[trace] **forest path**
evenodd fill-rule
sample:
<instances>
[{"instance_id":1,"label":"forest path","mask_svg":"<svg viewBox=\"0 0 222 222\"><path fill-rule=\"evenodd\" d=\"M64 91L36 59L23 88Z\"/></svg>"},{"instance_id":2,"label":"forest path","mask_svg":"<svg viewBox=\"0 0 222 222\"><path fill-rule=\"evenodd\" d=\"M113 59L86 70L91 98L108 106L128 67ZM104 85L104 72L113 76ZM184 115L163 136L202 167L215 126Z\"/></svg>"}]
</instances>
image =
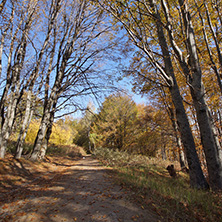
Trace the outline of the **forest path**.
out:
<instances>
[{"instance_id":1,"label":"forest path","mask_svg":"<svg viewBox=\"0 0 222 222\"><path fill-rule=\"evenodd\" d=\"M108 168L101 166L99 162L90 156L86 156L79 160L62 164L57 164L53 172L49 173L43 177L39 177L32 182L25 185L14 191L9 192L10 195L4 195L0 200L2 203L0 207L0 221L40 221L49 222L54 221L58 222L67 221L84 221L89 222L98 221L117 222L121 221L126 222L134 221L145 222L160 221L159 217L149 209L145 208L132 199L132 195L125 190L120 186L114 183L112 176Z\"/></svg>"}]
</instances>

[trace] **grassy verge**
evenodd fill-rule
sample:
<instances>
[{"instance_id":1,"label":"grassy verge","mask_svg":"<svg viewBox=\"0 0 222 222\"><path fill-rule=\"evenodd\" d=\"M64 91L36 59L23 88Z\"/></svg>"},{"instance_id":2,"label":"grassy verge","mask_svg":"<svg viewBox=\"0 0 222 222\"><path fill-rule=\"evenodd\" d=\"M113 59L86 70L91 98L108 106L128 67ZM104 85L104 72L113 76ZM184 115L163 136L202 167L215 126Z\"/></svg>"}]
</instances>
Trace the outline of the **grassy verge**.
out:
<instances>
[{"instance_id":1,"label":"grassy verge","mask_svg":"<svg viewBox=\"0 0 222 222\"><path fill-rule=\"evenodd\" d=\"M83 148L76 145L59 145L49 144L47 150L46 154L49 155L70 156L68 157L80 157L84 155L86 155L86 153ZM16 141L9 141L8 144L7 149L7 153L14 155L16 151ZM23 146L23 155L27 155L31 153L33 149L33 144L25 143Z\"/></svg>"},{"instance_id":2,"label":"grassy verge","mask_svg":"<svg viewBox=\"0 0 222 222\"><path fill-rule=\"evenodd\" d=\"M163 161L158 159L135 155L130 155L124 152L114 151L104 148L95 149L95 156L104 164L112 167L118 172L117 177L117 181L121 181L119 183L128 189L132 190L138 201L140 201L142 207L148 206L153 208L158 214L162 216L165 221L222 221L222 194L199 190L191 189L189 185L189 177L186 173L179 172L177 178L171 178L168 174L166 167L170 163L167 161ZM178 162L173 164L178 168Z\"/></svg>"}]
</instances>

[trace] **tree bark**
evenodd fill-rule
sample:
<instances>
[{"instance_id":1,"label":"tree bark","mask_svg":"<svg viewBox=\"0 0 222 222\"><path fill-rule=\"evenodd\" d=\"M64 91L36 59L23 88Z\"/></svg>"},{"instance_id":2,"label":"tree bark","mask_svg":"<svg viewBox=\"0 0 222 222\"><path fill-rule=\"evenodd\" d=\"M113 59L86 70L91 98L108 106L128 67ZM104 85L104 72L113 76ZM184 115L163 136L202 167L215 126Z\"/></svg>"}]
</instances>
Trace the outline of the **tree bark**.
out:
<instances>
[{"instance_id":1,"label":"tree bark","mask_svg":"<svg viewBox=\"0 0 222 222\"><path fill-rule=\"evenodd\" d=\"M176 139L177 147L178 145L179 160L181 168L184 168L186 165L186 156L183 150L181 138L181 135L178 135L179 131L177 122L174 112L173 108L169 107L168 110L169 108L169 113L172 124L174 131Z\"/></svg>"},{"instance_id":2,"label":"tree bark","mask_svg":"<svg viewBox=\"0 0 222 222\"><path fill-rule=\"evenodd\" d=\"M186 152L189 169L191 187L202 189L206 189L209 187L204 176L201 168L194 141L193 137L187 117L183 104L183 101L179 91L179 88L176 81L168 47L161 22L160 16L157 8L155 4L154 0L150 0L151 5L153 8L155 13L154 15L156 19L156 24L158 39L162 50L166 73L172 78L172 84L169 88L176 111L176 117L178 122L178 126L181 134L181 138Z\"/></svg>"},{"instance_id":3,"label":"tree bark","mask_svg":"<svg viewBox=\"0 0 222 222\"><path fill-rule=\"evenodd\" d=\"M42 143L45 137L50 118L50 112L48 108L43 115L38 132L35 140L32 153L30 159L33 161L41 160L44 153L42 155L41 150Z\"/></svg>"},{"instance_id":4,"label":"tree bark","mask_svg":"<svg viewBox=\"0 0 222 222\"><path fill-rule=\"evenodd\" d=\"M23 135L25 130L27 126L31 111L31 92L30 89L27 93L27 97L26 108L23 121L22 124L19 134L17 141L16 150L15 158L17 159L21 158L22 153L23 149Z\"/></svg>"},{"instance_id":5,"label":"tree bark","mask_svg":"<svg viewBox=\"0 0 222 222\"><path fill-rule=\"evenodd\" d=\"M1 115L4 119L4 121L2 117L1 124L1 133L0 137L1 145L0 143L1 149L0 154L3 159L7 145L7 142L11 133L13 124L15 120L17 106L22 97L25 87L21 87L27 77L21 78L21 73L24 66L25 59L28 41L27 41L33 20L33 16L37 2L35 2L33 6L29 1L28 5L24 7L25 11L25 15L22 16L16 29L15 30L14 35L12 35L13 25L12 25L10 34L11 40L8 58L7 71L7 77L6 84L1 101L0 105ZM7 97L8 99L7 109L4 116L4 108ZM14 15L14 4L10 21ZM14 46L15 41L19 41L15 48ZM21 38L18 33L22 29Z\"/></svg>"},{"instance_id":6,"label":"tree bark","mask_svg":"<svg viewBox=\"0 0 222 222\"><path fill-rule=\"evenodd\" d=\"M0 14L1 14L5 6L7 0L2 0L0 4Z\"/></svg>"},{"instance_id":7,"label":"tree bark","mask_svg":"<svg viewBox=\"0 0 222 222\"><path fill-rule=\"evenodd\" d=\"M47 151L49 141L52 131L53 124L54 120L54 116L55 112L56 104L54 104L54 111L50 113L50 118L48 127L46 133L44 140L42 144L42 146L40 152L40 159L44 159Z\"/></svg>"},{"instance_id":8,"label":"tree bark","mask_svg":"<svg viewBox=\"0 0 222 222\"><path fill-rule=\"evenodd\" d=\"M214 135L213 124L211 121L209 114L209 109L206 103L205 98L205 91L204 86L202 82L202 74L201 69L199 63L197 50L196 46L194 33L189 12L187 8L187 3L183 0L178 0L181 8L181 12L183 17L183 21L187 36L187 39L186 39L188 47L190 68L192 73L192 78L190 81L191 86L190 88L193 101L197 116L198 124L200 129L201 139L203 146L206 158L208 170L209 178L209 182L212 189L215 190L222 189L222 162L220 159L220 153L221 147L217 147L219 146L217 139Z\"/></svg>"}]
</instances>

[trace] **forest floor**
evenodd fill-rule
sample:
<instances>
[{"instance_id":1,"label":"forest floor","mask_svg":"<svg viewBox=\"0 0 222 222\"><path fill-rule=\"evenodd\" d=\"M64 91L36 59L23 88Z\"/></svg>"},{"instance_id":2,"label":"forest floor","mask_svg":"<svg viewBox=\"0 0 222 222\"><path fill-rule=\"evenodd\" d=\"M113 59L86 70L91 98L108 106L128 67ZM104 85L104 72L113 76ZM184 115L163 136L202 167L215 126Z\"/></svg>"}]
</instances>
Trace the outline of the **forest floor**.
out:
<instances>
[{"instance_id":1,"label":"forest floor","mask_svg":"<svg viewBox=\"0 0 222 222\"><path fill-rule=\"evenodd\" d=\"M125 222L136 221L143 222L162 221L161 217L152 209L147 205L142 205L135 197L136 194L133 191L127 190L115 183L115 174L112 169L103 166L95 159L90 156L81 157L77 158L53 156L49 156L44 162L38 163L34 163L24 159L19 160L15 160L11 157L0 160L0 221L43 221L47 222L56 221L60 222L65 221L81 221L92 222L90 221Z\"/></svg>"}]
</instances>

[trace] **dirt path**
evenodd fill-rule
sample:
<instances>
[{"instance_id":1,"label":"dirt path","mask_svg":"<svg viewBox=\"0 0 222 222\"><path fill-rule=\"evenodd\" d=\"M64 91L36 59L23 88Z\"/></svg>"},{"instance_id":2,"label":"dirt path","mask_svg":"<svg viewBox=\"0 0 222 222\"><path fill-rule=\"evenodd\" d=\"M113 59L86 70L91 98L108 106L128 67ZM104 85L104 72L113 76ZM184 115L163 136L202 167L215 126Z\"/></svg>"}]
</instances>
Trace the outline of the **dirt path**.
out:
<instances>
[{"instance_id":1,"label":"dirt path","mask_svg":"<svg viewBox=\"0 0 222 222\"><path fill-rule=\"evenodd\" d=\"M84 221L89 222L98 221L117 222L121 221L126 222L135 221L146 222L159 221L158 216L145 207L138 204L132 200L132 196L119 186L113 183L113 181L107 169L100 165L98 161L89 156L87 156L80 160L75 161L73 165L63 165L61 169L52 173L49 173L48 177L43 179L40 178L15 191L11 191L9 196L4 195L4 199L0 199L3 203L0 207L0 221L17 221L21 222L26 221L41 221L48 222L55 221L59 222L66 221ZM55 167L59 168L60 166Z\"/></svg>"}]
</instances>

